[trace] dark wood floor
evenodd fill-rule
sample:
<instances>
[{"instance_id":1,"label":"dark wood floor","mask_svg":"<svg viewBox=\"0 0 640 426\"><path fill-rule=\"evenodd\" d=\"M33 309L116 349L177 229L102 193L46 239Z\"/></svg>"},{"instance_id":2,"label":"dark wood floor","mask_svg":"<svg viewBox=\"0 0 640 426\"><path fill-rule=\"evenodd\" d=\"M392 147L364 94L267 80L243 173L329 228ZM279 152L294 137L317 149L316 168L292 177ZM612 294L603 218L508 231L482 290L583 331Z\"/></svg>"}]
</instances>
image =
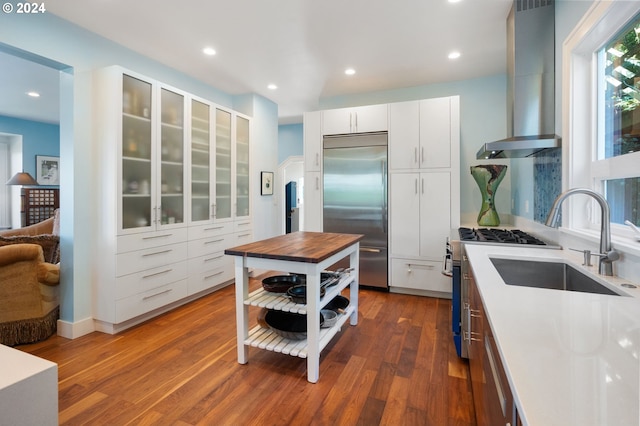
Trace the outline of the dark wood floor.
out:
<instances>
[{"instance_id":1,"label":"dark wood floor","mask_svg":"<svg viewBox=\"0 0 640 426\"><path fill-rule=\"evenodd\" d=\"M239 365L237 361L233 285L114 336L97 332L72 340L56 336L40 343L16 347L59 364L59 424L126 425L326 425L476 425L467 364L456 356L450 333L450 301L446 300L360 290L359 325L345 327L322 353L319 383L311 384L306 381L306 360L285 355L250 348L248 365ZM256 309L251 309L253 323Z\"/></svg>"}]
</instances>

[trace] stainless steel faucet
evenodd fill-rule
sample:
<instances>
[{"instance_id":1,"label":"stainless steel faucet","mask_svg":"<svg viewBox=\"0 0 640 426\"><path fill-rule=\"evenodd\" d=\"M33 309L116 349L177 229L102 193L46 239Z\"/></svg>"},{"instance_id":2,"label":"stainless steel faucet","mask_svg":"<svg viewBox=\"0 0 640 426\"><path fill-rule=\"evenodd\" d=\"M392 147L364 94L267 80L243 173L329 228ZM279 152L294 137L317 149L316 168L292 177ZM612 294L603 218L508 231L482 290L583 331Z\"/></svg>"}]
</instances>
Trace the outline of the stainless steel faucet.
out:
<instances>
[{"instance_id":1,"label":"stainless steel faucet","mask_svg":"<svg viewBox=\"0 0 640 426\"><path fill-rule=\"evenodd\" d=\"M610 217L610 208L605 198L596 192L585 188L575 188L566 191L557 197L550 211L545 224L550 227L556 227L558 222L561 204L565 199L574 194L584 194L589 195L595 199L600 206L601 210L600 253L593 253L591 254L599 257L599 273L602 275L613 276L612 262L619 258L619 254L611 248Z\"/></svg>"}]
</instances>

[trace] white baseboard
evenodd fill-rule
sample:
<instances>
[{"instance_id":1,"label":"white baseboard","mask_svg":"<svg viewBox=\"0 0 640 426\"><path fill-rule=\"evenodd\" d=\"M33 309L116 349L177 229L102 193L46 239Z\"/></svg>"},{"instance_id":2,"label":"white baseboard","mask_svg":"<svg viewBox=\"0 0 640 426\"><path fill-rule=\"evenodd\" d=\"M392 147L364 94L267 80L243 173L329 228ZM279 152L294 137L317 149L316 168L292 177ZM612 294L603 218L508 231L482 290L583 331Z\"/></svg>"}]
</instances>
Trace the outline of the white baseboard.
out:
<instances>
[{"instance_id":1,"label":"white baseboard","mask_svg":"<svg viewBox=\"0 0 640 426\"><path fill-rule=\"evenodd\" d=\"M73 323L61 320L57 320L57 334L62 337L73 339L80 337L95 331L93 318L89 318L91 317Z\"/></svg>"}]
</instances>

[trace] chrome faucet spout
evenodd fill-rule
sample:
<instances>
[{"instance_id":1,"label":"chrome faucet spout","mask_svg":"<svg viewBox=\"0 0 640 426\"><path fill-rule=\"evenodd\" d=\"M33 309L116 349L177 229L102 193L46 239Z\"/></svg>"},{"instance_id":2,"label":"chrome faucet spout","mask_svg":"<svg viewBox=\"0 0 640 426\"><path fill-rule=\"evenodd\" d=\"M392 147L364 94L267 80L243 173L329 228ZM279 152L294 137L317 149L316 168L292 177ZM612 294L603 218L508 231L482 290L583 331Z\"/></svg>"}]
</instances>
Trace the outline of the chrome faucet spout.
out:
<instances>
[{"instance_id":1,"label":"chrome faucet spout","mask_svg":"<svg viewBox=\"0 0 640 426\"><path fill-rule=\"evenodd\" d=\"M605 198L600 194L592 190L585 188L575 188L565 191L556 198L547 218L545 225L551 227L556 227L558 223L560 208L563 201L570 196L576 194L582 194L589 195L597 201L601 210L600 250L599 271L601 275L613 276L612 262L618 259L620 255L611 248L610 217L610 208Z\"/></svg>"}]
</instances>

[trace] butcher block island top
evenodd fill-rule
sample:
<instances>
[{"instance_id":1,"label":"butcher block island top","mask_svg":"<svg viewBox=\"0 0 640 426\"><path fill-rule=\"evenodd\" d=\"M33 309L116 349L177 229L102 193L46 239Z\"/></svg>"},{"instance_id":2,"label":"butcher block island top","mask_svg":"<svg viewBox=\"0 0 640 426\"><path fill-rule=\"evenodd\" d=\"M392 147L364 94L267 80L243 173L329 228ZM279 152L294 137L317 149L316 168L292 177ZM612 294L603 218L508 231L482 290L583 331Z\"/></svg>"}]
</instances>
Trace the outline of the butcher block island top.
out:
<instances>
[{"instance_id":1,"label":"butcher block island top","mask_svg":"<svg viewBox=\"0 0 640 426\"><path fill-rule=\"evenodd\" d=\"M253 347L307 359L307 381L314 383L318 381L320 353L348 320L351 326L357 325L358 317L359 242L364 235L309 232L296 232L232 248L226 249L225 254L235 256L235 271L236 313L238 362L245 365L248 361L248 348ZM253 268L302 274L306 274L306 304L294 303L285 296L268 292L261 288L251 293L248 290L249 268ZM306 315L306 340L289 339L275 332L271 327L265 328L259 325L249 329L249 306L281 311L294 312ZM320 329L321 309L346 288L349 288L349 305L338 316L335 325ZM321 297L321 272L344 258L349 259L349 268L338 283L326 288L326 292Z\"/></svg>"},{"instance_id":2,"label":"butcher block island top","mask_svg":"<svg viewBox=\"0 0 640 426\"><path fill-rule=\"evenodd\" d=\"M319 263L349 246L361 240L365 236L360 234L346 234L311 232L295 232L231 248L225 250L225 254L230 255L262 258L280 260L286 260L298 262Z\"/></svg>"}]
</instances>

